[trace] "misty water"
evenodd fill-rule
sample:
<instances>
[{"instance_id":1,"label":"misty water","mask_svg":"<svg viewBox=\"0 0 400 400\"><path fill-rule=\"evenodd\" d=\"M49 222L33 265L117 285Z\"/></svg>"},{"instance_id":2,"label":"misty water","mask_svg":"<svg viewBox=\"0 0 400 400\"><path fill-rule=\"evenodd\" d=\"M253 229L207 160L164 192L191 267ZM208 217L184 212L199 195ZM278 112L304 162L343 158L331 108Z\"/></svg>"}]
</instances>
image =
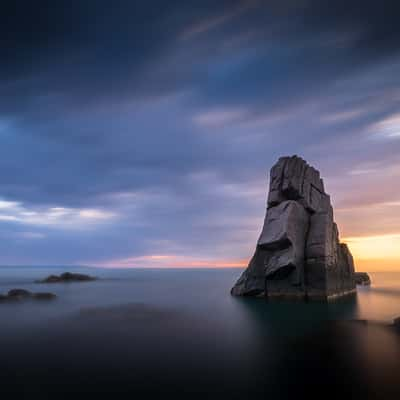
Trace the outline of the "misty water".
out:
<instances>
[{"instance_id":1,"label":"misty water","mask_svg":"<svg viewBox=\"0 0 400 400\"><path fill-rule=\"evenodd\" d=\"M0 271L0 294L16 288L57 293L57 299L50 301L26 301L14 303L0 303L1 328L0 339L2 365L1 376L7 390L28 396L90 391L165 393L202 393L219 397L258 393L274 394L280 397L311 393L329 389L331 393L381 398L399 393L398 373L400 365L400 337L389 325L395 317L400 316L400 273L371 273L372 287L358 287L357 296L330 303L273 303L260 299L243 299L230 297L229 290L240 274L239 269L107 269L81 268L72 270L97 276L99 280L92 282L54 284L38 284L33 281L67 270L54 268L2 267ZM358 320L369 320L368 325Z\"/></svg>"}]
</instances>

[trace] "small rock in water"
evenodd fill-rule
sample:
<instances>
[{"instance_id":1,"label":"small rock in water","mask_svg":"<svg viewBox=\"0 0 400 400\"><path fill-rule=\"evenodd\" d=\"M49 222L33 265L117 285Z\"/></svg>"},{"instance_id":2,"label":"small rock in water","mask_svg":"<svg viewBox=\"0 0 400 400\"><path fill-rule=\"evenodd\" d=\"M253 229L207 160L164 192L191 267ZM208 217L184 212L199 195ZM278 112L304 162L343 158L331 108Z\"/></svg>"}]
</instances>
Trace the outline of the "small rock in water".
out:
<instances>
[{"instance_id":1,"label":"small rock in water","mask_svg":"<svg viewBox=\"0 0 400 400\"><path fill-rule=\"evenodd\" d=\"M27 290L23 289L12 289L5 295L0 294L0 301L19 301L28 299L45 300L49 300L53 299L57 297L54 293L44 292L33 293Z\"/></svg>"},{"instance_id":2,"label":"small rock in water","mask_svg":"<svg viewBox=\"0 0 400 400\"><path fill-rule=\"evenodd\" d=\"M8 298L27 298L32 296L32 293L24 289L13 289L9 291L7 295Z\"/></svg>"},{"instance_id":3,"label":"small rock in water","mask_svg":"<svg viewBox=\"0 0 400 400\"><path fill-rule=\"evenodd\" d=\"M57 297L54 293L48 292L38 292L33 294L32 297L37 300L49 300L54 299Z\"/></svg>"},{"instance_id":4,"label":"small rock in water","mask_svg":"<svg viewBox=\"0 0 400 400\"><path fill-rule=\"evenodd\" d=\"M369 275L365 272L355 272L354 275L355 283L358 285L370 285L371 283L371 281Z\"/></svg>"},{"instance_id":5,"label":"small rock in water","mask_svg":"<svg viewBox=\"0 0 400 400\"><path fill-rule=\"evenodd\" d=\"M98 279L95 277L78 273L74 273L66 272L59 275L51 275L46 278L42 280L37 281L37 283L54 283L73 282L77 282L92 281Z\"/></svg>"},{"instance_id":6,"label":"small rock in water","mask_svg":"<svg viewBox=\"0 0 400 400\"><path fill-rule=\"evenodd\" d=\"M396 330L400 333L400 317L399 317L395 319L394 318L393 324Z\"/></svg>"}]
</instances>

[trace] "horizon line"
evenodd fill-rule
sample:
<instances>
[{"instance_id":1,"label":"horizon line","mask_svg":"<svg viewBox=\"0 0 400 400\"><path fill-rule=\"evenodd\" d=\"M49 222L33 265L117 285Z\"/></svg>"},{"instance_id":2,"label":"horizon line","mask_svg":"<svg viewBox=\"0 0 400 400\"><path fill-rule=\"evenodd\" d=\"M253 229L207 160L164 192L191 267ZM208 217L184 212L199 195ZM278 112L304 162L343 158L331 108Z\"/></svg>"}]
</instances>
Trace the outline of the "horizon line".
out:
<instances>
[{"instance_id":1,"label":"horizon line","mask_svg":"<svg viewBox=\"0 0 400 400\"><path fill-rule=\"evenodd\" d=\"M194 269L198 270L209 269L242 269L246 268L246 265L240 266L176 266L178 267L170 266L166 267L154 266L116 266L88 265L51 265L47 264L43 265L32 264L34 265L14 264L8 265L0 265L0 268L76 268L87 268L110 269L140 269L147 270L145 269L161 270L176 269L180 270L187 269ZM362 271L357 269L355 272L386 273L384 272L400 272L400 268L396 269L382 270L364 270Z\"/></svg>"}]
</instances>

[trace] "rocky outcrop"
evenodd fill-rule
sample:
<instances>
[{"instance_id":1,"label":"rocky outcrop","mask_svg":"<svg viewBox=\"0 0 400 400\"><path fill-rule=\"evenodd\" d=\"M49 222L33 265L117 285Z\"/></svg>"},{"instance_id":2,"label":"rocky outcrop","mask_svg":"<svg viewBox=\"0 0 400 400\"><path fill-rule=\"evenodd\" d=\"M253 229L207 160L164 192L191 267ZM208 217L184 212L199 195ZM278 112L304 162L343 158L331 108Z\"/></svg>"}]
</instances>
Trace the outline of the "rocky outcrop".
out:
<instances>
[{"instance_id":1,"label":"rocky outcrop","mask_svg":"<svg viewBox=\"0 0 400 400\"><path fill-rule=\"evenodd\" d=\"M5 295L0 295L0 302L3 301L18 301L31 299L38 300L51 300L56 298L57 296L55 294L47 292L40 292L34 293L24 289L12 289Z\"/></svg>"},{"instance_id":2,"label":"rocky outcrop","mask_svg":"<svg viewBox=\"0 0 400 400\"><path fill-rule=\"evenodd\" d=\"M353 258L346 244L340 243L338 229L333 218L333 211L329 196L325 191L323 182L318 171L298 156L283 157L272 167L270 175L270 187L264 224L255 252L248 266L230 292L238 296L259 296L273 298L320 299L324 300L354 292L355 288Z\"/></svg>"},{"instance_id":3,"label":"rocky outcrop","mask_svg":"<svg viewBox=\"0 0 400 400\"><path fill-rule=\"evenodd\" d=\"M37 281L37 283L60 283L79 282L92 281L97 279L98 278L94 277L88 275L76 273L65 272L60 275L51 275L46 278L42 280Z\"/></svg>"},{"instance_id":4,"label":"rocky outcrop","mask_svg":"<svg viewBox=\"0 0 400 400\"><path fill-rule=\"evenodd\" d=\"M399 317L395 319L394 318L393 325L395 329L396 329L399 334L400 332L400 317Z\"/></svg>"},{"instance_id":5,"label":"rocky outcrop","mask_svg":"<svg viewBox=\"0 0 400 400\"><path fill-rule=\"evenodd\" d=\"M354 273L355 283L358 285L362 285L366 286L371 284L371 281L369 275L365 272L356 272Z\"/></svg>"}]
</instances>

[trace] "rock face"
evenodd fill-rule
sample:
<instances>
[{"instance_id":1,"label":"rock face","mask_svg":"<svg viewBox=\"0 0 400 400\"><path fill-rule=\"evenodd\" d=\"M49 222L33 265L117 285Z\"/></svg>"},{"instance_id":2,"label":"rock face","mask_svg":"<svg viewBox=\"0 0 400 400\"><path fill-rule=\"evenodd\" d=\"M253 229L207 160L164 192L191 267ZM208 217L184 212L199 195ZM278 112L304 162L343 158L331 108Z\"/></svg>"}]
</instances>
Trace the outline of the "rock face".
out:
<instances>
[{"instance_id":1,"label":"rock face","mask_svg":"<svg viewBox=\"0 0 400 400\"><path fill-rule=\"evenodd\" d=\"M371 284L371 281L369 275L365 272L355 272L354 276L355 278L355 283L358 285L362 285L366 286Z\"/></svg>"},{"instance_id":2,"label":"rock face","mask_svg":"<svg viewBox=\"0 0 400 400\"><path fill-rule=\"evenodd\" d=\"M96 278L88 275L76 273L65 272L60 275L51 275L44 279L36 282L39 283L56 283L71 282L75 282L92 281L98 279Z\"/></svg>"},{"instance_id":3,"label":"rock face","mask_svg":"<svg viewBox=\"0 0 400 400\"><path fill-rule=\"evenodd\" d=\"M298 156L281 157L271 170L267 209L263 228L257 244L256 250L248 266L231 291L232 295L243 296L259 296L271 298L308 299L319 299L324 300L350 293L355 292L354 267L353 258L346 244L340 243L338 229L333 218L333 212L329 195L325 193L324 185L319 172Z\"/></svg>"}]
</instances>

